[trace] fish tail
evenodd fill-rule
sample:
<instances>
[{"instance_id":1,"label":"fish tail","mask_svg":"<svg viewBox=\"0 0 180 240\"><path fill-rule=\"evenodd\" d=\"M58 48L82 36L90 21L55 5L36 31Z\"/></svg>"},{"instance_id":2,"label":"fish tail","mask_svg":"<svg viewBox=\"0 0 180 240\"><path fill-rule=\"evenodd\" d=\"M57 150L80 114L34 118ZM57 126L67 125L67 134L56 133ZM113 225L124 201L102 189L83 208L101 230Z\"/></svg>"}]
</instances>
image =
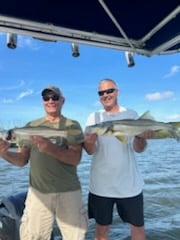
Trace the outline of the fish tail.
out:
<instances>
[{"instance_id":1,"label":"fish tail","mask_svg":"<svg viewBox=\"0 0 180 240\"><path fill-rule=\"evenodd\" d=\"M174 138L178 141L180 141L180 122L171 122L170 124L172 125L174 134Z\"/></svg>"},{"instance_id":2,"label":"fish tail","mask_svg":"<svg viewBox=\"0 0 180 240\"><path fill-rule=\"evenodd\" d=\"M178 129L176 129L175 132L175 138L179 143L180 139L180 130Z\"/></svg>"}]
</instances>

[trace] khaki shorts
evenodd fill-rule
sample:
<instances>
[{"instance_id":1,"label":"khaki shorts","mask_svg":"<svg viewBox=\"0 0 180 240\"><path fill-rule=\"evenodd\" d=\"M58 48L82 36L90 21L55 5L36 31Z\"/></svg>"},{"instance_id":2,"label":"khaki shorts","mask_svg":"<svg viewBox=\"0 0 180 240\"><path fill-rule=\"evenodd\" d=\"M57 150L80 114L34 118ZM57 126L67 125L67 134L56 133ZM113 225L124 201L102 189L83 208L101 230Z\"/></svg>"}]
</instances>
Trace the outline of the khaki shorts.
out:
<instances>
[{"instance_id":1,"label":"khaki shorts","mask_svg":"<svg viewBox=\"0 0 180 240\"><path fill-rule=\"evenodd\" d=\"M33 188L29 188L27 198L25 204L25 209L21 220L20 231L20 240L50 240L53 227L54 219L56 219L57 224L60 230L63 240L84 240L87 229L87 219L86 212L83 205L82 201L81 190L71 192L53 193L47 194L41 193Z\"/></svg>"}]
</instances>

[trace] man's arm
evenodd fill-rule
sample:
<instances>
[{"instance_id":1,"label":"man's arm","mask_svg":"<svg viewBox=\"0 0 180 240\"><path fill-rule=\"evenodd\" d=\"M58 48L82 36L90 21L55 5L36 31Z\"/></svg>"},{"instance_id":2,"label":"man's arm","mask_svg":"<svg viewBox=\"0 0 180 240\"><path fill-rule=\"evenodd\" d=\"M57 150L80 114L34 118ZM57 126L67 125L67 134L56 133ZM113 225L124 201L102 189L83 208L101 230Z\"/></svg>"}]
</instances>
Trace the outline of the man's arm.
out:
<instances>
[{"instance_id":1,"label":"man's arm","mask_svg":"<svg viewBox=\"0 0 180 240\"><path fill-rule=\"evenodd\" d=\"M144 151L147 145L147 143L146 139L138 136L135 136L133 142L133 146L134 150L138 153L140 153Z\"/></svg>"},{"instance_id":2,"label":"man's arm","mask_svg":"<svg viewBox=\"0 0 180 240\"><path fill-rule=\"evenodd\" d=\"M2 139L0 139L0 154L1 158L5 159L8 162L14 165L19 166L23 166L27 164L30 156L30 150L27 148L18 148L18 151L16 152L9 151L9 143L5 141Z\"/></svg>"},{"instance_id":3,"label":"man's arm","mask_svg":"<svg viewBox=\"0 0 180 240\"><path fill-rule=\"evenodd\" d=\"M146 131L141 134L134 137L133 143L133 147L136 152L140 153L144 151L147 145L147 140L145 139L149 139L152 138L152 137L154 133L154 131L150 130L148 130Z\"/></svg>"},{"instance_id":4,"label":"man's arm","mask_svg":"<svg viewBox=\"0 0 180 240\"><path fill-rule=\"evenodd\" d=\"M85 135L85 139L83 145L83 147L88 154L91 155L94 153L95 153L96 149L96 142L98 137L97 134L93 133L94 134L87 134Z\"/></svg>"}]
</instances>

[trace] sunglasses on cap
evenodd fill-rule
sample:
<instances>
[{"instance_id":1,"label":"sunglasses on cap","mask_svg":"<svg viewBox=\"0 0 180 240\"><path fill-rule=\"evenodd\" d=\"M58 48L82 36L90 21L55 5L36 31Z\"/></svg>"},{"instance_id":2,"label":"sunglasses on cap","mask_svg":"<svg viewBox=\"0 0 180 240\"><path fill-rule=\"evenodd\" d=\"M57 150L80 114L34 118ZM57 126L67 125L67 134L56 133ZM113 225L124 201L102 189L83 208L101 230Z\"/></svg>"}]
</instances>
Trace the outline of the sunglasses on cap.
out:
<instances>
[{"instance_id":1,"label":"sunglasses on cap","mask_svg":"<svg viewBox=\"0 0 180 240\"><path fill-rule=\"evenodd\" d=\"M98 95L101 96L103 96L106 92L106 94L110 94L114 92L116 89L115 88L111 88L111 89L104 90L102 91L98 91Z\"/></svg>"},{"instance_id":2,"label":"sunglasses on cap","mask_svg":"<svg viewBox=\"0 0 180 240\"><path fill-rule=\"evenodd\" d=\"M61 98L60 97L59 95L54 95L50 96L44 95L46 96L42 96L42 97L45 102L50 100L51 98L53 101L57 101Z\"/></svg>"}]
</instances>

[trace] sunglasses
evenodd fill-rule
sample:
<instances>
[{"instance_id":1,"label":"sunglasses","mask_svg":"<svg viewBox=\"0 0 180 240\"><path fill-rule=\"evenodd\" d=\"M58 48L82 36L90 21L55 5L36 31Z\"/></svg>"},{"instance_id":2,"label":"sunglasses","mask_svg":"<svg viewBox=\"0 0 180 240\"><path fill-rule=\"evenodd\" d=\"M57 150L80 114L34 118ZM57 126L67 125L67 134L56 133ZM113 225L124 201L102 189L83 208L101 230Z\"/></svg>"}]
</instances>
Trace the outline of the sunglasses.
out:
<instances>
[{"instance_id":1,"label":"sunglasses","mask_svg":"<svg viewBox=\"0 0 180 240\"><path fill-rule=\"evenodd\" d=\"M45 102L50 100L51 99L54 101L58 101L60 98L60 96L56 95L52 95L54 96L44 96L42 97Z\"/></svg>"},{"instance_id":2,"label":"sunglasses","mask_svg":"<svg viewBox=\"0 0 180 240\"><path fill-rule=\"evenodd\" d=\"M101 96L103 96L106 92L106 94L110 94L114 92L116 89L115 88L111 88L111 89L104 90L102 91L98 91L98 95Z\"/></svg>"}]
</instances>

